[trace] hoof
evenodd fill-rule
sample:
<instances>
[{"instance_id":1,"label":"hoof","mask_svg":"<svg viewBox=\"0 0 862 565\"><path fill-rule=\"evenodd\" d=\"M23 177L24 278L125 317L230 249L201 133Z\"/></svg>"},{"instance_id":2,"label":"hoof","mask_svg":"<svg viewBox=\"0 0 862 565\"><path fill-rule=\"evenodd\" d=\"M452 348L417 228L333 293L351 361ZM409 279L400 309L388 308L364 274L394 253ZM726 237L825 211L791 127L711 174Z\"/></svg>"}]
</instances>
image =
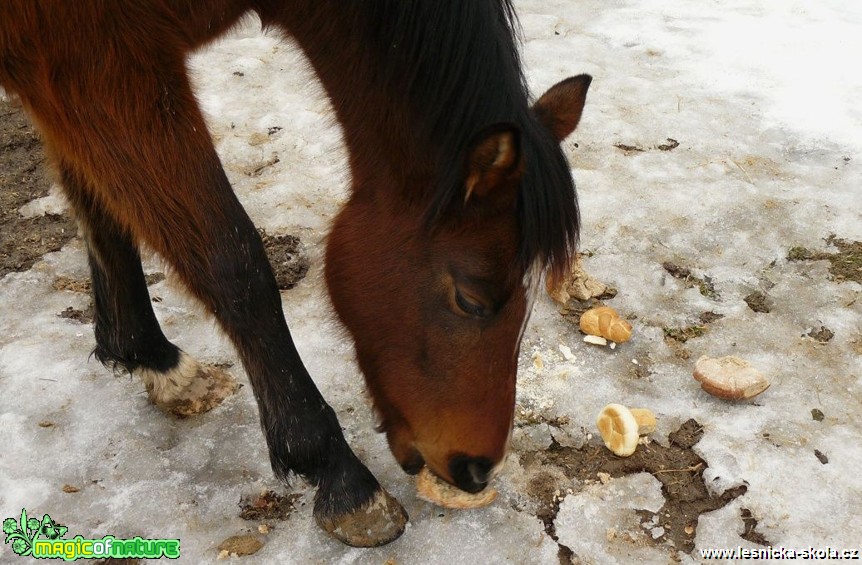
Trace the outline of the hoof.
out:
<instances>
[{"instance_id":1,"label":"hoof","mask_svg":"<svg viewBox=\"0 0 862 565\"><path fill-rule=\"evenodd\" d=\"M398 538L403 532L409 516L399 502L381 487L370 501L352 512L333 516L321 516L315 511L315 520L319 527L338 540L347 545L357 547L375 547L387 544Z\"/></svg>"},{"instance_id":2,"label":"hoof","mask_svg":"<svg viewBox=\"0 0 862 565\"><path fill-rule=\"evenodd\" d=\"M219 405L228 397L232 395L242 386L226 371L211 365L201 365L184 354L181 362L176 369L170 372L157 374L150 372L144 379L150 401L161 409L175 416L183 418L208 412Z\"/></svg>"},{"instance_id":3,"label":"hoof","mask_svg":"<svg viewBox=\"0 0 862 565\"><path fill-rule=\"evenodd\" d=\"M234 394L242 387L228 372L211 365L201 365L195 378L182 396L165 406L163 408L175 416L183 418L200 414L210 411L222 403L225 399Z\"/></svg>"}]
</instances>

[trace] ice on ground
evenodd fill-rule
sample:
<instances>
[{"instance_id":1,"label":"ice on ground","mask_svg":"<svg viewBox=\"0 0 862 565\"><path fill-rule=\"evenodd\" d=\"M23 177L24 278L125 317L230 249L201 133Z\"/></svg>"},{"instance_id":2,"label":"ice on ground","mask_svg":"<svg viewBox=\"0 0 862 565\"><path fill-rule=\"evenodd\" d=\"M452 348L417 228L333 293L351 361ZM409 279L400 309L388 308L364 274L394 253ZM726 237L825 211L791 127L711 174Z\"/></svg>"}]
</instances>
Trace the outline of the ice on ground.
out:
<instances>
[{"instance_id":1,"label":"ice on ground","mask_svg":"<svg viewBox=\"0 0 862 565\"><path fill-rule=\"evenodd\" d=\"M634 511L643 510L653 513L659 512L664 503L660 482L647 472L586 485L579 493L570 495L563 500L555 521L556 531L560 543L571 549L583 561L597 563L667 563L668 552L651 547L650 540L655 534L662 535L655 526L651 527Z\"/></svg>"},{"instance_id":2,"label":"ice on ground","mask_svg":"<svg viewBox=\"0 0 862 565\"><path fill-rule=\"evenodd\" d=\"M255 560L286 563L477 562L555 563L559 547L532 512L520 479L519 455L551 445L598 444L593 418L609 401L650 408L658 415L658 442L691 417L704 425L704 435L694 449L708 464L703 477L714 494L744 484L747 494L699 520L695 549L745 546L740 509L749 509L762 536L774 545L857 547L862 536L862 460L857 439L862 436L862 284L834 279L827 261L789 261L790 246L834 253L829 236L862 241L862 117L859 105L862 71L851 59L862 48L862 3L739 0L720 4L691 0L652 3L555 0L519 0L527 77L536 94L571 74L587 72L594 76L582 124L564 145L579 187L587 271L620 290L611 304L634 324L633 340L612 350L583 344L580 334L548 298L539 299L522 347L517 409L538 421L569 422L515 429L510 475L500 477L500 497L492 507L464 513L441 511L415 499L412 481L400 471L374 427L350 344L331 319L320 276L326 229L347 194L345 154L327 102L290 43L259 32L254 21L194 57L190 65L210 129L230 179L253 220L270 233L293 233L304 239L313 267L307 278L283 298L297 346L322 392L335 409L355 451L412 515L403 538L375 550L349 549L326 537L311 521L312 491L298 480L290 487L302 495L288 521L274 524ZM56 316L66 307L85 308L87 295L52 288L55 277L87 278L86 258L79 239L23 272L0 279L0 509L3 518L27 510L49 514L78 534L181 538L183 563L215 562L219 541L258 526L238 518L240 496L281 487L272 477L249 385L212 412L183 421L168 419L148 403L141 383L112 374L87 357L94 344L91 326ZM650 476L636 475L566 492L556 521L561 543L585 559L666 562L677 550L608 539L608 532L638 531L631 518L643 492L657 505L659 491ZM229 344L169 276L149 289L167 337L206 363L233 363L232 374L249 384ZM773 386L751 402L732 404L708 396L691 377L693 360L702 354L743 356L769 377ZM697 324L703 311L720 314L705 334L673 349L662 330ZM686 267L715 287L711 297L673 277L661 265L667 260ZM767 293L774 305L770 313L752 312L743 299L755 289ZM51 212L57 203L50 197L26 206L26 214ZM805 335L823 324L835 333L826 344ZM17 562L8 545L0 545L0 562ZM163 268L156 257L146 259L147 271ZM671 150L658 148L670 139L680 144Z\"/></svg>"},{"instance_id":3,"label":"ice on ground","mask_svg":"<svg viewBox=\"0 0 862 565\"><path fill-rule=\"evenodd\" d=\"M63 195L59 186L55 184L51 188L48 195L31 201L26 204L19 209L19 213L26 218L50 214L64 214L69 208L67 200Z\"/></svg>"}]
</instances>

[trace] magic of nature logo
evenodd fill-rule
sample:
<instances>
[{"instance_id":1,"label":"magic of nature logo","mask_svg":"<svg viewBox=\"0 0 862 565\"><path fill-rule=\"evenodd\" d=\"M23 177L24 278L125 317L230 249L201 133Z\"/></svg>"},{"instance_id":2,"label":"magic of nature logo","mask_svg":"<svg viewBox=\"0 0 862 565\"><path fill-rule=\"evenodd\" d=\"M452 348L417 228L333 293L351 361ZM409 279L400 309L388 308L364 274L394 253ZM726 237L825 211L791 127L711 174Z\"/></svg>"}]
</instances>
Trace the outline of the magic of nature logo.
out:
<instances>
[{"instance_id":1,"label":"magic of nature logo","mask_svg":"<svg viewBox=\"0 0 862 565\"><path fill-rule=\"evenodd\" d=\"M180 554L180 539L146 539L138 536L128 539L117 538L111 534L98 539L88 539L79 535L69 539L63 539L69 529L65 526L58 524L47 513L40 519L28 517L26 509L22 509L20 519L6 518L2 524L6 544L11 544L12 551L19 556L41 559L62 559L69 561L80 559L111 558L157 559L165 557L176 560Z\"/></svg>"}]
</instances>

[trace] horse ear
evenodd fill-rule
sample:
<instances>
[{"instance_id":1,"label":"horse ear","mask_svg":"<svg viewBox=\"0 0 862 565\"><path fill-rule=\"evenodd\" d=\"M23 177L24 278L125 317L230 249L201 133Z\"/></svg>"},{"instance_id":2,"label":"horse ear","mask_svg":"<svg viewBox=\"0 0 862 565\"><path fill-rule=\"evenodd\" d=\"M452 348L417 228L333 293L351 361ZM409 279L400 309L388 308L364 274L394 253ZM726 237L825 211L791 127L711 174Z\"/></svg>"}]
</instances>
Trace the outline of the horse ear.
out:
<instances>
[{"instance_id":1,"label":"horse ear","mask_svg":"<svg viewBox=\"0 0 862 565\"><path fill-rule=\"evenodd\" d=\"M520 175L522 168L522 156L520 144L520 131L513 124L501 123L487 127L474 136L467 153L465 183L465 204L471 197L485 198L502 185L510 184Z\"/></svg>"},{"instance_id":2,"label":"horse ear","mask_svg":"<svg viewBox=\"0 0 862 565\"><path fill-rule=\"evenodd\" d=\"M568 78L558 83L545 92L534 105L533 109L540 122L551 131L555 138L560 142L573 132L577 126L581 118L586 96L592 77L585 74Z\"/></svg>"}]
</instances>

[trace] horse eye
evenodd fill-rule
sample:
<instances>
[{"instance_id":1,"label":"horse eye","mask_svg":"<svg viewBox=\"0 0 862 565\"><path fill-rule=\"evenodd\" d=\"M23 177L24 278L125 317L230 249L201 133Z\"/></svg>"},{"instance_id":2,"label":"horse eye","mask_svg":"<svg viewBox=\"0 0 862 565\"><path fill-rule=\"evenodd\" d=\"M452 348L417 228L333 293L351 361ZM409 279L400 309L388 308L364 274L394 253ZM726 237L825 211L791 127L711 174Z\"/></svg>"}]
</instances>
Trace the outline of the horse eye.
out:
<instances>
[{"instance_id":1,"label":"horse eye","mask_svg":"<svg viewBox=\"0 0 862 565\"><path fill-rule=\"evenodd\" d=\"M458 308L464 313L470 316L481 318L487 317L488 312L485 306L472 299L465 297L457 287L455 290L455 302Z\"/></svg>"}]
</instances>

